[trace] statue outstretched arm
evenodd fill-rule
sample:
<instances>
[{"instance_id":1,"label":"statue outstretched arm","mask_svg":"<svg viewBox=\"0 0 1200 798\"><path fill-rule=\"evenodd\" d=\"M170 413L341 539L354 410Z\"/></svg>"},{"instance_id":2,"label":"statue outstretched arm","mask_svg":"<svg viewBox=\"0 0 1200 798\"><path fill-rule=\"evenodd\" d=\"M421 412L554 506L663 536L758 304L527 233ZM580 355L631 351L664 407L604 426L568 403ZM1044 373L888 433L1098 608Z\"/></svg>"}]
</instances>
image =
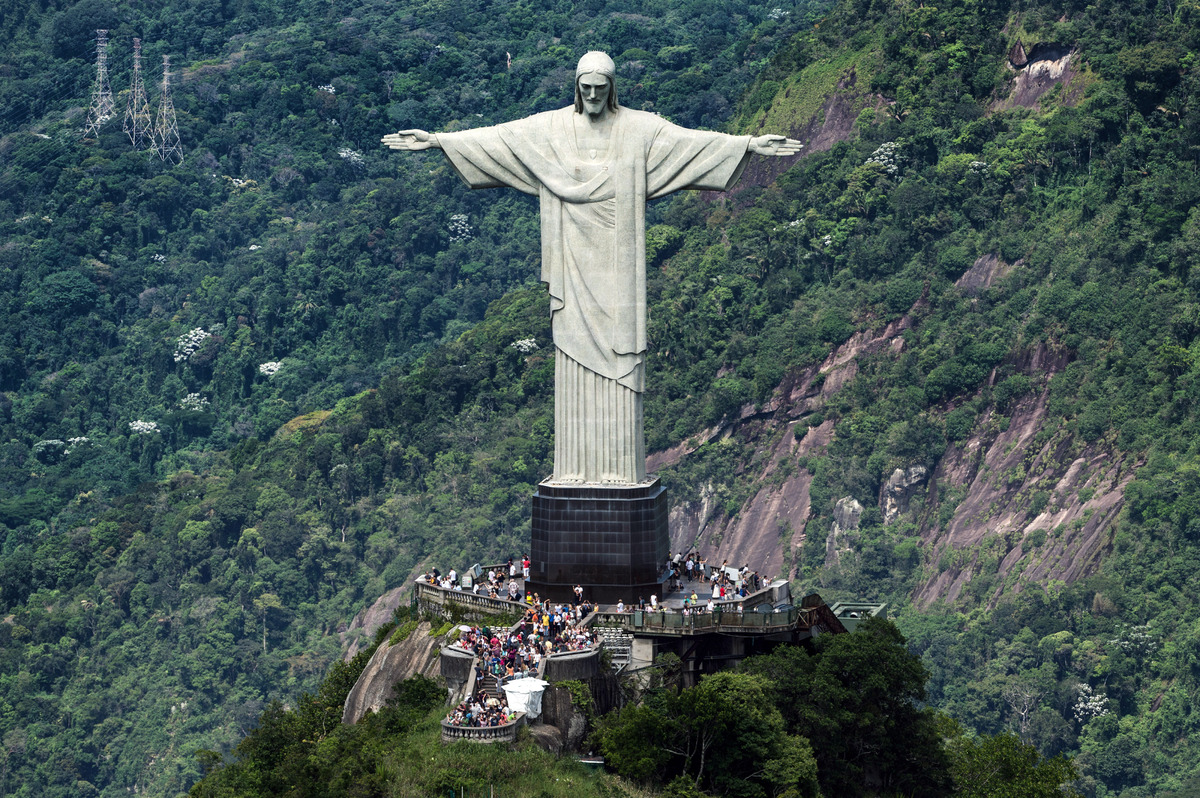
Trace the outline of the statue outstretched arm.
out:
<instances>
[{"instance_id":1,"label":"statue outstretched arm","mask_svg":"<svg viewBox=\"0 0 1200 798\"><path fill-rule=\"evenodd\" d=\"M801 142L781 135L768 134L756 137L750 140L749 151L762 155L773 156L787 156L797 154L804 146Z\"/></svg>"},{"instance_id":2,"label":"statue outstretched arm","mask_svg":"<svg viewBox=\"0 0 1200 798\"><path fill-rule=\"evenodd\" d=\"M401 130L396 133L385 135L381 140L383 144L392 149L410 151L418 151L432 148L441 149L437 134L418 129Z\"/></svg>"}]
</instances>

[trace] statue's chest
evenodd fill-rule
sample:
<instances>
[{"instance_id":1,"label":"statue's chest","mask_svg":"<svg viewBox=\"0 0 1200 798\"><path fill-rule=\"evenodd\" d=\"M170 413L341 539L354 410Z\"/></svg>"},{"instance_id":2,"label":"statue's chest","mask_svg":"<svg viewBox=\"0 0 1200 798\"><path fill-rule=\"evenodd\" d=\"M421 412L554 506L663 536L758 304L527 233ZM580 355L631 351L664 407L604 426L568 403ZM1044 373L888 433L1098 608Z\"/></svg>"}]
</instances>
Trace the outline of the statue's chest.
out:
<instances>
[{"instance_id":1,"label":"statue's chest","mask_svg":"<svg viewBox=\"0 0 1200 798\"><path fill-rule=\"evenodd\" d=\"M604 137L594 136L580 137L577 141L577 146L580 158L586 162L596 162L607 160L609 145L608 139Z\"/></svg>"},{"instance_id":2,"label":"statue's chest","mask_svg":"<svg viewBox=\"0 0 1200 798\"><path fill-rule=\"evenodd\" d=\"M592 161L589 157L585 156L574 163L574 175L577 181L587 181L599 176L605 175L610 172L610 167L607 161L602 160L596 161Z\"/></svg>"},{"instance_id":3,"label":"statue's chest","mask_svg":"<svg viewBox=\"0 0 1200 798\"><path fill-rule=\"evenodd\" d=\"M588 125L576 119L573 126L574 147L578 158L585 163L600 163L608 160L614 131L611 125L601 126Z\"/></svg>"}]
</instances>

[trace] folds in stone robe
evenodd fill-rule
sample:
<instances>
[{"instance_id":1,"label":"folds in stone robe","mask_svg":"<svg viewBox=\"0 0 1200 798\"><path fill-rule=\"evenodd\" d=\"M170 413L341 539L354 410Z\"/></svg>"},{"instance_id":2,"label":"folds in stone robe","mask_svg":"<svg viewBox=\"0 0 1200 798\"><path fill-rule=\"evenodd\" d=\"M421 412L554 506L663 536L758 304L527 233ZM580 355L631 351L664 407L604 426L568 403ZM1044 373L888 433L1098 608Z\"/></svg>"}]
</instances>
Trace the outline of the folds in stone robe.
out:
<instances>
[{"instance_id":1,"label":"folds in stone robe","mask_svg":"<svg viewBox=\"0 0 1200 798\"><path fill-rule=\"evenodd\" d=\"M551 300L552 330L557 353L555 482L637 483L645 480L641 403L646 345L645 201L682 189L726 190L739 178L748 157L749 137L684 129L650 113L623 108L616 110L608 151L595 160L575 144L574 109L570 107L491 127L437 135L440 145L459 174L472 189L506 186L540 197L542 280L548 284ZM592 381L586 374L568 377L575 365L600 378Z\"/></svg>"}]
</instances>

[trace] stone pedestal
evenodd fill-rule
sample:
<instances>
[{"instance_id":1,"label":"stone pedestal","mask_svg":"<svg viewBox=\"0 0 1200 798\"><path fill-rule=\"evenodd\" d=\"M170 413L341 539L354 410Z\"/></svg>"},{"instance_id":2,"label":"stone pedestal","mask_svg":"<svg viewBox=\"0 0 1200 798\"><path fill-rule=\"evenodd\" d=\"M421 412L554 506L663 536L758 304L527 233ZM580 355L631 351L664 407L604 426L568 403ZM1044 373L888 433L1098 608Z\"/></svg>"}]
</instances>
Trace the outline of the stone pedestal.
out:
<instances>
[{"instance_id":1,"label":"stone pedestal","mask_svg":"<svg viewBox=\"0 0 1200 798\"><path fill-rule=\"evenodd\" d=\"M666 563L669 556L668 509L665 488L656 480L636 485L571 485L542 482L532 498L531 571L526 590L554 600L573 600L573 586L581 584L587 600L612 604L621 598L629 605L641 596L662 595Z\"/></svg>"}]
</instances>

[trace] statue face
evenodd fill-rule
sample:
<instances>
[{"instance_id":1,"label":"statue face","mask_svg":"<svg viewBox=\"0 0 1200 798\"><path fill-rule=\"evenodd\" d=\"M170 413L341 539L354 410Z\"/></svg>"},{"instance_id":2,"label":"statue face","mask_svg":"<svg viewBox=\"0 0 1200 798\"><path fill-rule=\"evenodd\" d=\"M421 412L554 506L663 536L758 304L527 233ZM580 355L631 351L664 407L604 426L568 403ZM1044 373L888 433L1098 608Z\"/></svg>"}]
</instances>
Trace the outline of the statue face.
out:
<instances>
[{"instance_id":1,"label":"statue face","mask_svg":"<svg viewBox=\"0 0 1200 798\"><path fill-rule=\"evenodd\" d=\"M578 86L581 96L584 109L589 116L596 117L602 114L606 110L609 95L611 91L611 83L605 75L598 73L589 73L578 77Z\"/></svg>"}]
</instances>

